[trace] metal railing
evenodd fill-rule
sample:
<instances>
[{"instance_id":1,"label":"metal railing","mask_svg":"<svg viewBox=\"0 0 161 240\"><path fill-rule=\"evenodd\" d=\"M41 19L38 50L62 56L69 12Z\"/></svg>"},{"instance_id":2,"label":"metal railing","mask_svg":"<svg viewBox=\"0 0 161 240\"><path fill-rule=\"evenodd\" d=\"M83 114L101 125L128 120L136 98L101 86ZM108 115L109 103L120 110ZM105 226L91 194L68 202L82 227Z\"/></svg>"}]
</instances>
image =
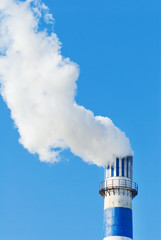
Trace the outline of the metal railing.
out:
<instances>
[{"instance_id":1,"label":"metal railing","mask_svg":"<svg viewBox=\"0 0 161 240\"><path fill-rule=\"evenodd\" d=\"M100 183L99 188L99 192L101 196L105 196L107 191L108 193L110 190L121 189L130 191L132 194L132 198L134 198L138 193L138 185L134 182L131 180L123 179L119 179L121 178L117 179L116 178L114 179L107 179L104 181Z\"/></svg>"}]
</instances>

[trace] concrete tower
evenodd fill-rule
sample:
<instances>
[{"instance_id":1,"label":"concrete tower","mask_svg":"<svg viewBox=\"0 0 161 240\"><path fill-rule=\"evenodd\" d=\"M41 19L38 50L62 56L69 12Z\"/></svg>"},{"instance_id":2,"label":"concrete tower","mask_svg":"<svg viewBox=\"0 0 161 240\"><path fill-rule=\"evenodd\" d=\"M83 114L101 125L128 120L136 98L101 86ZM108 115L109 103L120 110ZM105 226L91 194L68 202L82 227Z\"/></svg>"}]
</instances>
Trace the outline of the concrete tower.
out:
<instances>
[{"instance_id":1,"label":"concrete tower","mask_svg":"<svg viewBox=\"0 0 161 240\"><path fill-rule=\"evenodd\" d=\"M133 239L132 216L132 199L137 195L138 191L138 185L132 181L133 177L132 178L133 172L133 156L128 156L123 158L115 157L114 160L114 164L108 165L105 170L105 182L100 183L99 194L104 197L104 240L129 240Z\"/></svg>"}]
</instances>

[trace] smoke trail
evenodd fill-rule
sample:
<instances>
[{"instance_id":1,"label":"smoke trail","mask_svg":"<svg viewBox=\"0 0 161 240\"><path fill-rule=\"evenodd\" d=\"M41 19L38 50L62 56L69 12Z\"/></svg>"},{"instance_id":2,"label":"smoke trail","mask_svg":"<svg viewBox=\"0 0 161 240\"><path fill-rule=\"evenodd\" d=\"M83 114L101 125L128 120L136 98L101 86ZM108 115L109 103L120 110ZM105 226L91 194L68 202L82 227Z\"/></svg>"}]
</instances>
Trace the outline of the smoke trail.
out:
<instances>
[{"instance_id":1,"label":"smoke trail","mask_svg":"<svg viewBox=\"0 0 161 240\"><path fill-rule=\"evenodd\" d=\"M39 22L43 14L45 21L52 23L53 19L46 6L39 1L34 0L30 0L23 2L11 0L0 0L0 71L1 93L11 112L11 116L15 123L20 135L20 142L29 152L38 154L41 161L52 162L58 161L60 152L67 148L74 154L81 157L84 161L102 166L113 160L113 155L123 156L133 154L129 141L125 134L115 126L110 119L106 117L96 116L90 111L81 106L77 105L74 99L76 87L76 81L79 75L79 66L67 58L65 58L61 55L59 39L55 33L48 34L46 30L39 31Z\"/></svg>"}]
</instances>

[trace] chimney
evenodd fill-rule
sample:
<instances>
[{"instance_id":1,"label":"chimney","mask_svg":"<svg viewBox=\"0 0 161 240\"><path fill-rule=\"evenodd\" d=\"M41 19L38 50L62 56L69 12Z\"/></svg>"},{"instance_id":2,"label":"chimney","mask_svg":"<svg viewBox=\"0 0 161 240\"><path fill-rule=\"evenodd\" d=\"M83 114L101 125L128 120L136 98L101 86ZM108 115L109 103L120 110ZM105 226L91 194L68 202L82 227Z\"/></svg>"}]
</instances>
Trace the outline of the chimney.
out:
<instances>
[{"instance_id":1,"label":"chimney","mask_svg":"<svg viewBox=\"0 0 161 240\"><path fill-rule=\"evenodd\" d=\"M114 161L113 164L107 165L105 169L105 181L101 182L99 187L99 191L100 195L104 197L104 240L129 240L133 239L132 213L132 200L138 193L138 186L133 180L133 156L127 156L122 158L120 157L114 157Z\"/></svg>"}]
</instances>

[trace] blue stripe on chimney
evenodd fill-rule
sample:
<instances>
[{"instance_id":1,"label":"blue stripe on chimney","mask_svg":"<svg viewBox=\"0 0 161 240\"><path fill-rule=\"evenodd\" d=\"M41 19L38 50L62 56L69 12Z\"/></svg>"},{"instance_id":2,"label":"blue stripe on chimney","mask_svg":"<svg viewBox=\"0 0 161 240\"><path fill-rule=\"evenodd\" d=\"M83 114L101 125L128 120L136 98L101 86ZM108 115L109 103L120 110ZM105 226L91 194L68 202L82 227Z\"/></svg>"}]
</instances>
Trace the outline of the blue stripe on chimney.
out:
<instances>
[{"instance_id":1,"label":"blue stripe on chimney","mask_svg":"<svg viewBox=\"0 0 161 240\"><path fill-rule=\"evenodd\" d=\"M111 169L111 177L115 176L114 175L114 166L112 164Z\"/></svg>"},{"instance_id":2,"label":"blue stripe on chimney","mask_svg":"<svg viewBox=\"0 0 161 240\"><path fill-rule=\"evenodd\" d=\"M116 158L116 176L119 176L119 158Z\"/></svg>"},{"instance_id":3,"label":"blue stripe on chimney","mask_svg":"<svg viewBox=\"0 0 161 240\"><path fill-rule=\"evenodd\" d=\"M104 214L104 237L116 236L127 237L132 239L133 238L132 224L132 210L128 208L120 207L115 207L113 208L109 208L105 209Z\"/></svg>"},{"instance_id":4,"label":"blue stripe on chimney","mask_svg":"<svg viewBox=\"0 0 161 240\"><path fill-rule=\"evenodd\" d=\"M129 177L129 158L127 156L127 177Z\"/></svg>"}]
</instances>

